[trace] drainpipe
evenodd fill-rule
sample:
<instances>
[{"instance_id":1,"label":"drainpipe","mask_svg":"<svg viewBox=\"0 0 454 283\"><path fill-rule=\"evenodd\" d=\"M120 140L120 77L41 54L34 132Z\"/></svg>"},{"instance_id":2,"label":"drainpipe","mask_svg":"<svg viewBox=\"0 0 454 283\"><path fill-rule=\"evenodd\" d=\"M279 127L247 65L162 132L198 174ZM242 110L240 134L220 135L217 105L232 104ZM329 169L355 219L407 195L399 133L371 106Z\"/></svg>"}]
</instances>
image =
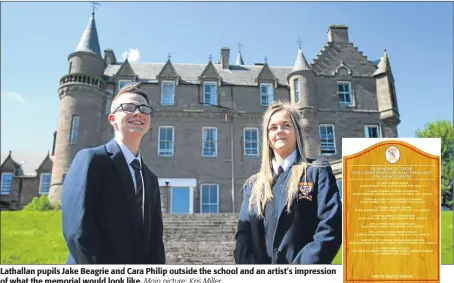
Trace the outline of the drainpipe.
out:
<instances>
[{"instance_id":1,"label":"drainpipe","mask_svg":"<svg viewBox=\"0 0 454 283\"><path fill-rule=\"evenodd\" d=\"M230 127L231 147L231 186L232 206L232 212L235 213L235 174L234 169L235 171L234 160L234 132L233 127L234 115L233 111L230 111L230 116L231 114L230 121ZM234 100L233 97L233 85L231 89L231 93L232 109L233 107Z\"/></svg>"}]
</instances>

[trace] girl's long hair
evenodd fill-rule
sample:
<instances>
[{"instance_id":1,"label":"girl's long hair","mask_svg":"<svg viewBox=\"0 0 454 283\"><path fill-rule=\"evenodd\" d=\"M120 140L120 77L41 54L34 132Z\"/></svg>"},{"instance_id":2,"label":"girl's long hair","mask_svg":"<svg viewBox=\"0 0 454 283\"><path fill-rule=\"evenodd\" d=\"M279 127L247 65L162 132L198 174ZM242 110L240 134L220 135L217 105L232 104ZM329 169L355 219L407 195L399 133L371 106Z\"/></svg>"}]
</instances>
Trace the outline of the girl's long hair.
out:
<instances>
[{"instance_id":1,"label":"girl's long hair","mask_svg":"<svg viewBox=\"0 0 454 283\"><path fill-rule=\"evenodd\" d=\"M271 116L280 111L287 111L295 129L296 141L297 158L291 170L290 180L287 184L287 213L290 213L291 204L298 190L298 184L301 177L307 166L304 160L304 149L303 134L301 122L301 116L297 108L293 105L287 102L282 102L278 101L270 105L264 114L262 124L262 154L260 171L250 180L252 188L248 207L249 211L254 211L258 217L263 217L266 203L273 198L272 193L272 184L273 180L272 167L272 161L274 153L269 143L268 134L268 128Z\"/></svg>"}]
</instances>

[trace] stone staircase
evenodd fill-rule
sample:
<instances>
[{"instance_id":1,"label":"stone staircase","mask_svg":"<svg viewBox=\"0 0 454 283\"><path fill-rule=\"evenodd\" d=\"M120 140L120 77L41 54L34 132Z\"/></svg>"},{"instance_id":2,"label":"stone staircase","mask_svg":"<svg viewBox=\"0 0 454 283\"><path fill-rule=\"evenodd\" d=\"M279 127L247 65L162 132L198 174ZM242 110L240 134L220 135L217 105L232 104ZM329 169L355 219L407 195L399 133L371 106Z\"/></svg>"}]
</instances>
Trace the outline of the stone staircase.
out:
<instances>
[{"instance_id":1,"label":"stone staircase","mask_svg":"<svg viewBox=\"0 0 454 283\"><path fill-rule=\"evenodd\" d=\"M233 252L235 245L235 234L238 222L238 214L228 213L221 213L217 214L163 214L164 236L164 242L166 254L166 264L234 264Z\"/></svg>"}]
</instances>

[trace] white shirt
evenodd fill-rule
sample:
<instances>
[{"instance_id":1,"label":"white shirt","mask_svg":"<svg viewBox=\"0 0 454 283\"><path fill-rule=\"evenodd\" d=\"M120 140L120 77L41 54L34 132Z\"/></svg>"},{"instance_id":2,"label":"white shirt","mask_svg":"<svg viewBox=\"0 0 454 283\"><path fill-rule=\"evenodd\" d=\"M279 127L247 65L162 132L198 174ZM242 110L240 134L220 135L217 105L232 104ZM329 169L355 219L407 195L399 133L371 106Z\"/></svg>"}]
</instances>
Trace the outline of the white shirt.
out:
<instances>
[{"instance_id":1,"label":"white shirt","mask_svg":"<svg viewBox=\"0 0 454 283\"><path fill-rule=\"evenodd\" d=\"M134 156L127 146L122 143L119 139L115 138L115 140L118 144L125 158L129 168L130 173L132 178L135 191L137 191L137 185L136 181L134 168L130 165L134 159L138 159L140 166L141 164L141 169L142 169L142 167L140 155L140 151L138 151L137 156ZM142 209L142 222L144 218L144 210L145 190L145 185L143 175L141 170L140 170L140 175L142 180L143 188Z\"/></svg>"},{"instance_id":2,"label":"white shirt","mask_svg":"<svg viewBox=\"0 0 454 283\"><path fill-rule=\"evenodd\" d=\"M296 149L285 159L279 163L277 162L275 158L273 158L272 162L273 170L277 176L278 173L278 168L281 166L283 168L284 172L288 170L295 162L297 157L297 153Z\"/></svg>"}]
</instances>

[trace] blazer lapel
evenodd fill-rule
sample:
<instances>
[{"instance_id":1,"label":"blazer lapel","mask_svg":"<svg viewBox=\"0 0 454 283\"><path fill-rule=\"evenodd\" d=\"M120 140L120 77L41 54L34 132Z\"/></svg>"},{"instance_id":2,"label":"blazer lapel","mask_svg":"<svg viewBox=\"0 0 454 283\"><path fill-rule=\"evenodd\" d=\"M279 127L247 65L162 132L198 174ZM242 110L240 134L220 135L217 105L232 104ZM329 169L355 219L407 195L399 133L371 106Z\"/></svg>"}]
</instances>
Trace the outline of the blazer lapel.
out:
<instances>
[{"instance_id":1,"label":"blazer lapel","mask_svg":"<svg viewBox=\"0 0 454 283\"><path fill-rule=\"evenodd\" d=\"M137 231L136 223L135 206L134 186L130 171L125 158L124 157L119 146L115 140L111 140L106 146L107 151L112 154L111 159L114 164L117 171L122 181L122 187L124 191L126 197L128 209L131 217L131 221L135 230Z\"/></svg>"},{"instance_id":2,"label":"blazer lapel","mask_svg":"<svg viewBox=\"0 0 454 283\"><path fill-rule=\"evenodd\" d=\"M144 190L145 194L144 211L144 219L143 230L144 238L143 236L144 242L144 251L148 251L149 246L150 242L151 231L152 211L153 210L152 203L153 195L155 192L155 185L152 179L148 169L142 159L142 168L143 168L142 172L144 180Z\"/></svg>"}]
</instances>

